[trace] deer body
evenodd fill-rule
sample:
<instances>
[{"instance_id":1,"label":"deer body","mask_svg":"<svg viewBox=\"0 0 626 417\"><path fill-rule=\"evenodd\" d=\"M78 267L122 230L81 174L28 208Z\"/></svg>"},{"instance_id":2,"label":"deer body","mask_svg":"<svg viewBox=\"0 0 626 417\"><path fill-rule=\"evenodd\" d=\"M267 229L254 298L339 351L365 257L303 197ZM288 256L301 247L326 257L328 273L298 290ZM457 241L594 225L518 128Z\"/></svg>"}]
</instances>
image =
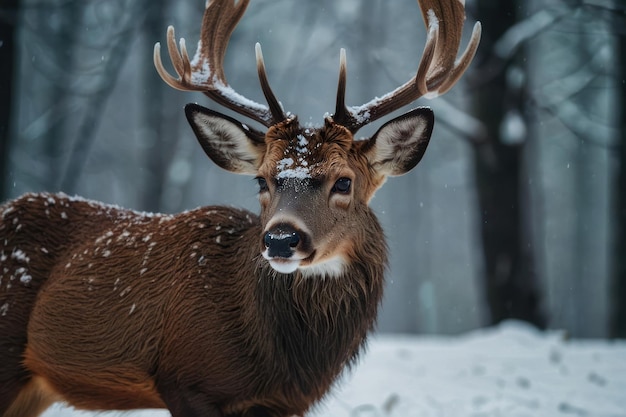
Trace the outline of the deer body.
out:
<instances>
[{"instance_id":1,"label":"deer body","mask_svg":"<svg viewBox=\"0 0 626 417\"><path fill-rule=\"evenodd\" d=\"M262 132L224 115L195 104L185 106L186 116L203 150L215 164L231 172L255 176L259 187L260 215L225 207L205 207L174 215L140 213L61 194L28 194L0 206L0 417L36 417L54 401L64 401L76 407L91 410L167 408L174 417L299 417L326 394L341 372L355 362L374 324L382 293L387 250L382 229L368 204L388 177L405 174L421 161L435 124L431 109L417 108L386 123L369 139L355 140L357 129L427 94L432 97L449 90L470 63L481 33L478 23L466 52L456 61L464 15L462 0L420 0L429 37L416 76L393 92L358 107L345 106L346 60L342 49L336 109L319 128L302 127L296 117L285 113L269 86L261 51L257 44L257 70L268 107L239 96L226 82L222 67L227 41L246 8L249 0L209 0L203 18L201 41L193 61L189 59L183 40L177 48L172 27L168 29L168 51L178 78L171 76L162 66L159 45L155 45L154 58L157 71L168 84L182 90L202 91L214 101L268 128Z\"/></svg>"},{"instance_id":2,"label":"deer body","mask_svg":"<svg viewBox=\"0 0 626 417\"><path fill-rule=\"evenodd\" d=\"M163 397L206 394L206 403L219 404L223 414L239 414L252 407L269 408L279 415L300 414L323 395L342 368L354 360L374 322L382 290L385 249L373 214L367 212L369 243L356 251L362 260L346 269L345 276L332 278L276 274L260 255L258 246L248 244L262 234L259 218L250 212L221 207L205 207L173 216L144 214L61 195L28 194L0 209L4 213L0 227L0 240L6 241L3 248L12 248L11 263L7 263L0 288L8 296L0 328L5 335L7 319L20 315L25 293L31 294L31 311L27 329L12 339L15 347L2 340L2 350L22 350L26 339L25 366L40 378L38 389L45 391L51 400L64 400L77 407L89 409L122 409L166 407ZM50 260L47 268L40 270L44 258ZM38 236L37 243L20 237ZM28 273L30 280L19 280Z\"/></svg>"}]
</instances>

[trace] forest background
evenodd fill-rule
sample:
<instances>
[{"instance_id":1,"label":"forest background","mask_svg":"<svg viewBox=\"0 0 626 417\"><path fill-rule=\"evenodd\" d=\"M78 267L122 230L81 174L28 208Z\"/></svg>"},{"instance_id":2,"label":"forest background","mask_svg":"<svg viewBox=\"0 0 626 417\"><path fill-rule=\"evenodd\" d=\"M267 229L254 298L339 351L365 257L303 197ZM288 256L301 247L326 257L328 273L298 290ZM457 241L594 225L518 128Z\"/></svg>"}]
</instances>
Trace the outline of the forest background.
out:
<instances>
[{"instance_id":1,"label":"forest background","mask_svg":"<svg viewBox=\"0 0 626 417\"><path fill-rule=\"evenodd\" d=\"M435 132L423 162L408 175L391 179L375 196L372 204L386 231L392 259L379 327L382 332L454 334L515 318L542 328L564 329L573 337L626 338L626 2L622 0L467 0L467 37L474 21L482 21L483 35L477 57L460 84L445 96L413 104L432 106L436 116ZM182 109L186 102L196 102L223 111L200 95L173 90L160 80L151 62L154 42L164 42L166 29L171 23L194 51L205 1L129 0L1 0L0 5L0 201L35 191L60 191L144 211L174 212L210 204L227 204L257 210L256 187L250 179L226 173L207 159L186 123ZM340 47L348 53L348 104L360 104L393 89L414 75L425 40L425 30L416 1L302 0L253 0L230 42L225 65L229 83L245 95L262 103L254 62L254 43L261 42L271 83L286 109L299 115L301 121L317 124L333 109ZM359 133L373 134L379 122Z\"/></svg>"}]
</instances>

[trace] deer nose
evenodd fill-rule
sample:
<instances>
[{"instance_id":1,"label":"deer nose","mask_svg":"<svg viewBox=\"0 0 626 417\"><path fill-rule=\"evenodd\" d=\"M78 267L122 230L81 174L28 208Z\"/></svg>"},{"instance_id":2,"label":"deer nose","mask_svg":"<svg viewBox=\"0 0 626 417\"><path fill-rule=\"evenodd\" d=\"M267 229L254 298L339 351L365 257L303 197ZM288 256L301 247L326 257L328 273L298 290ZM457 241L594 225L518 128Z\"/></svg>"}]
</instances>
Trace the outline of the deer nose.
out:
<instances>
[{"instance_id":1,"label":"deer nose","mask_svg":"<svg viewBox=\"0 0 626 417\"><path fill-rule=\"evenodd\" d=\"M265 233L264 238L264 242L265 246L268 250L268 256L274 258L272 257L288 258L292 256L296 247L297 247L301 240L300 234L296 230L289 226L283 225Z\"/></svg>"}]
</instances>

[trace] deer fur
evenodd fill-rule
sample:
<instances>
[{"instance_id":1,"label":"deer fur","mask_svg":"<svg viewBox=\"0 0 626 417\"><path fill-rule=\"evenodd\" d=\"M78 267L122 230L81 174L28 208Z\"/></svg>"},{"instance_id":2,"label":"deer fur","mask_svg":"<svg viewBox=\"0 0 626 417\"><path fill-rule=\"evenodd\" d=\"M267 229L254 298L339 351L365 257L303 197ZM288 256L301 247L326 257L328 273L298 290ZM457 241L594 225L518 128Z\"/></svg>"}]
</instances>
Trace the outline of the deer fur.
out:
<instances>
[{"instance_id":1,"label":"deer fur","mask_svg":"<svg viewBox=\"0 0 626 417\"><path fill-rule=\"evenodd\" d=\"M61 194L27 194L0 207L0 410L2 417L32 417L58 399L79 408L94 410L149 408L168 408L174 416L278 416L301 415L325 395L341 372L355 362L374 324L382 294L387 255L383 232L367 203L386 176L415 165L423 153L432 129L432 112L422 108L385 125L371 141L353 141L349 132L329 122L319 130L303 129L293 120L269 132L255 159L250 151L234 156L232 148L218 146L223 140L254 143L241 126L221 114L193 105L187 111L195 131L214 161L240 161L228 169L243 173L255 167L260 174L277 176L278 159L304 152L302 137L306 136L308 165L320 170L310 174L324 184L313 190L299 180L291 182L273 196L260 194L262 217L243 210L216 206L200 208L175 215L141 213ZM304 187L298 196L318 213L299 206L302 228L310 229L310 242L318 249L308 273L305 264L292 273L277 273L263 256L263 234L280 210L274 201L292 197L296 187ZM327 178L334 178L336 169L343 175L354 172L353 194L328 198ZM341 268L321 268L326 251L342 258ZM317 230L333 236L332 242L317 239ZM407 142L407 127L418 133L417 140ZM391 152L395 145L406 152Z\"/></svg>"}]
</instances>

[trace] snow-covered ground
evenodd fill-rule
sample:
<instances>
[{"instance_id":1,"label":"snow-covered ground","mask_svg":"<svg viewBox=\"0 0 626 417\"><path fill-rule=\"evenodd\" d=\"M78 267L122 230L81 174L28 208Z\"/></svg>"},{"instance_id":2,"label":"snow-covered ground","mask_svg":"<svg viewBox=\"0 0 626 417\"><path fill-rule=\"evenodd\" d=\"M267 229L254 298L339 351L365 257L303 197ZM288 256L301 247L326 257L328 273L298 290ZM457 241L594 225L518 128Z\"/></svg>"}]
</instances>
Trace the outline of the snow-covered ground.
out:
<instances>
[{"instance_id":1,"label":"snow-covered ground","mask_svg":"<svg viewBox=\"0 0 626 417\"><path fill-rule=\"evenodd\" d=\"M369 350L357 368L343 379L326 401L312 413L312 417L527 417L626 417L626 341L566 340L562 332L540 332L520 322L507 322L497 327L476 331L457 337L425 336L379 336L370 342ZM87 417L93 414L56 406L46 412L45 417ZM127 417L167 417L169 413L162 411L124 413ZM97 413L102 417L108 417L110 413Z\"/></svg>"}]
</instances>

